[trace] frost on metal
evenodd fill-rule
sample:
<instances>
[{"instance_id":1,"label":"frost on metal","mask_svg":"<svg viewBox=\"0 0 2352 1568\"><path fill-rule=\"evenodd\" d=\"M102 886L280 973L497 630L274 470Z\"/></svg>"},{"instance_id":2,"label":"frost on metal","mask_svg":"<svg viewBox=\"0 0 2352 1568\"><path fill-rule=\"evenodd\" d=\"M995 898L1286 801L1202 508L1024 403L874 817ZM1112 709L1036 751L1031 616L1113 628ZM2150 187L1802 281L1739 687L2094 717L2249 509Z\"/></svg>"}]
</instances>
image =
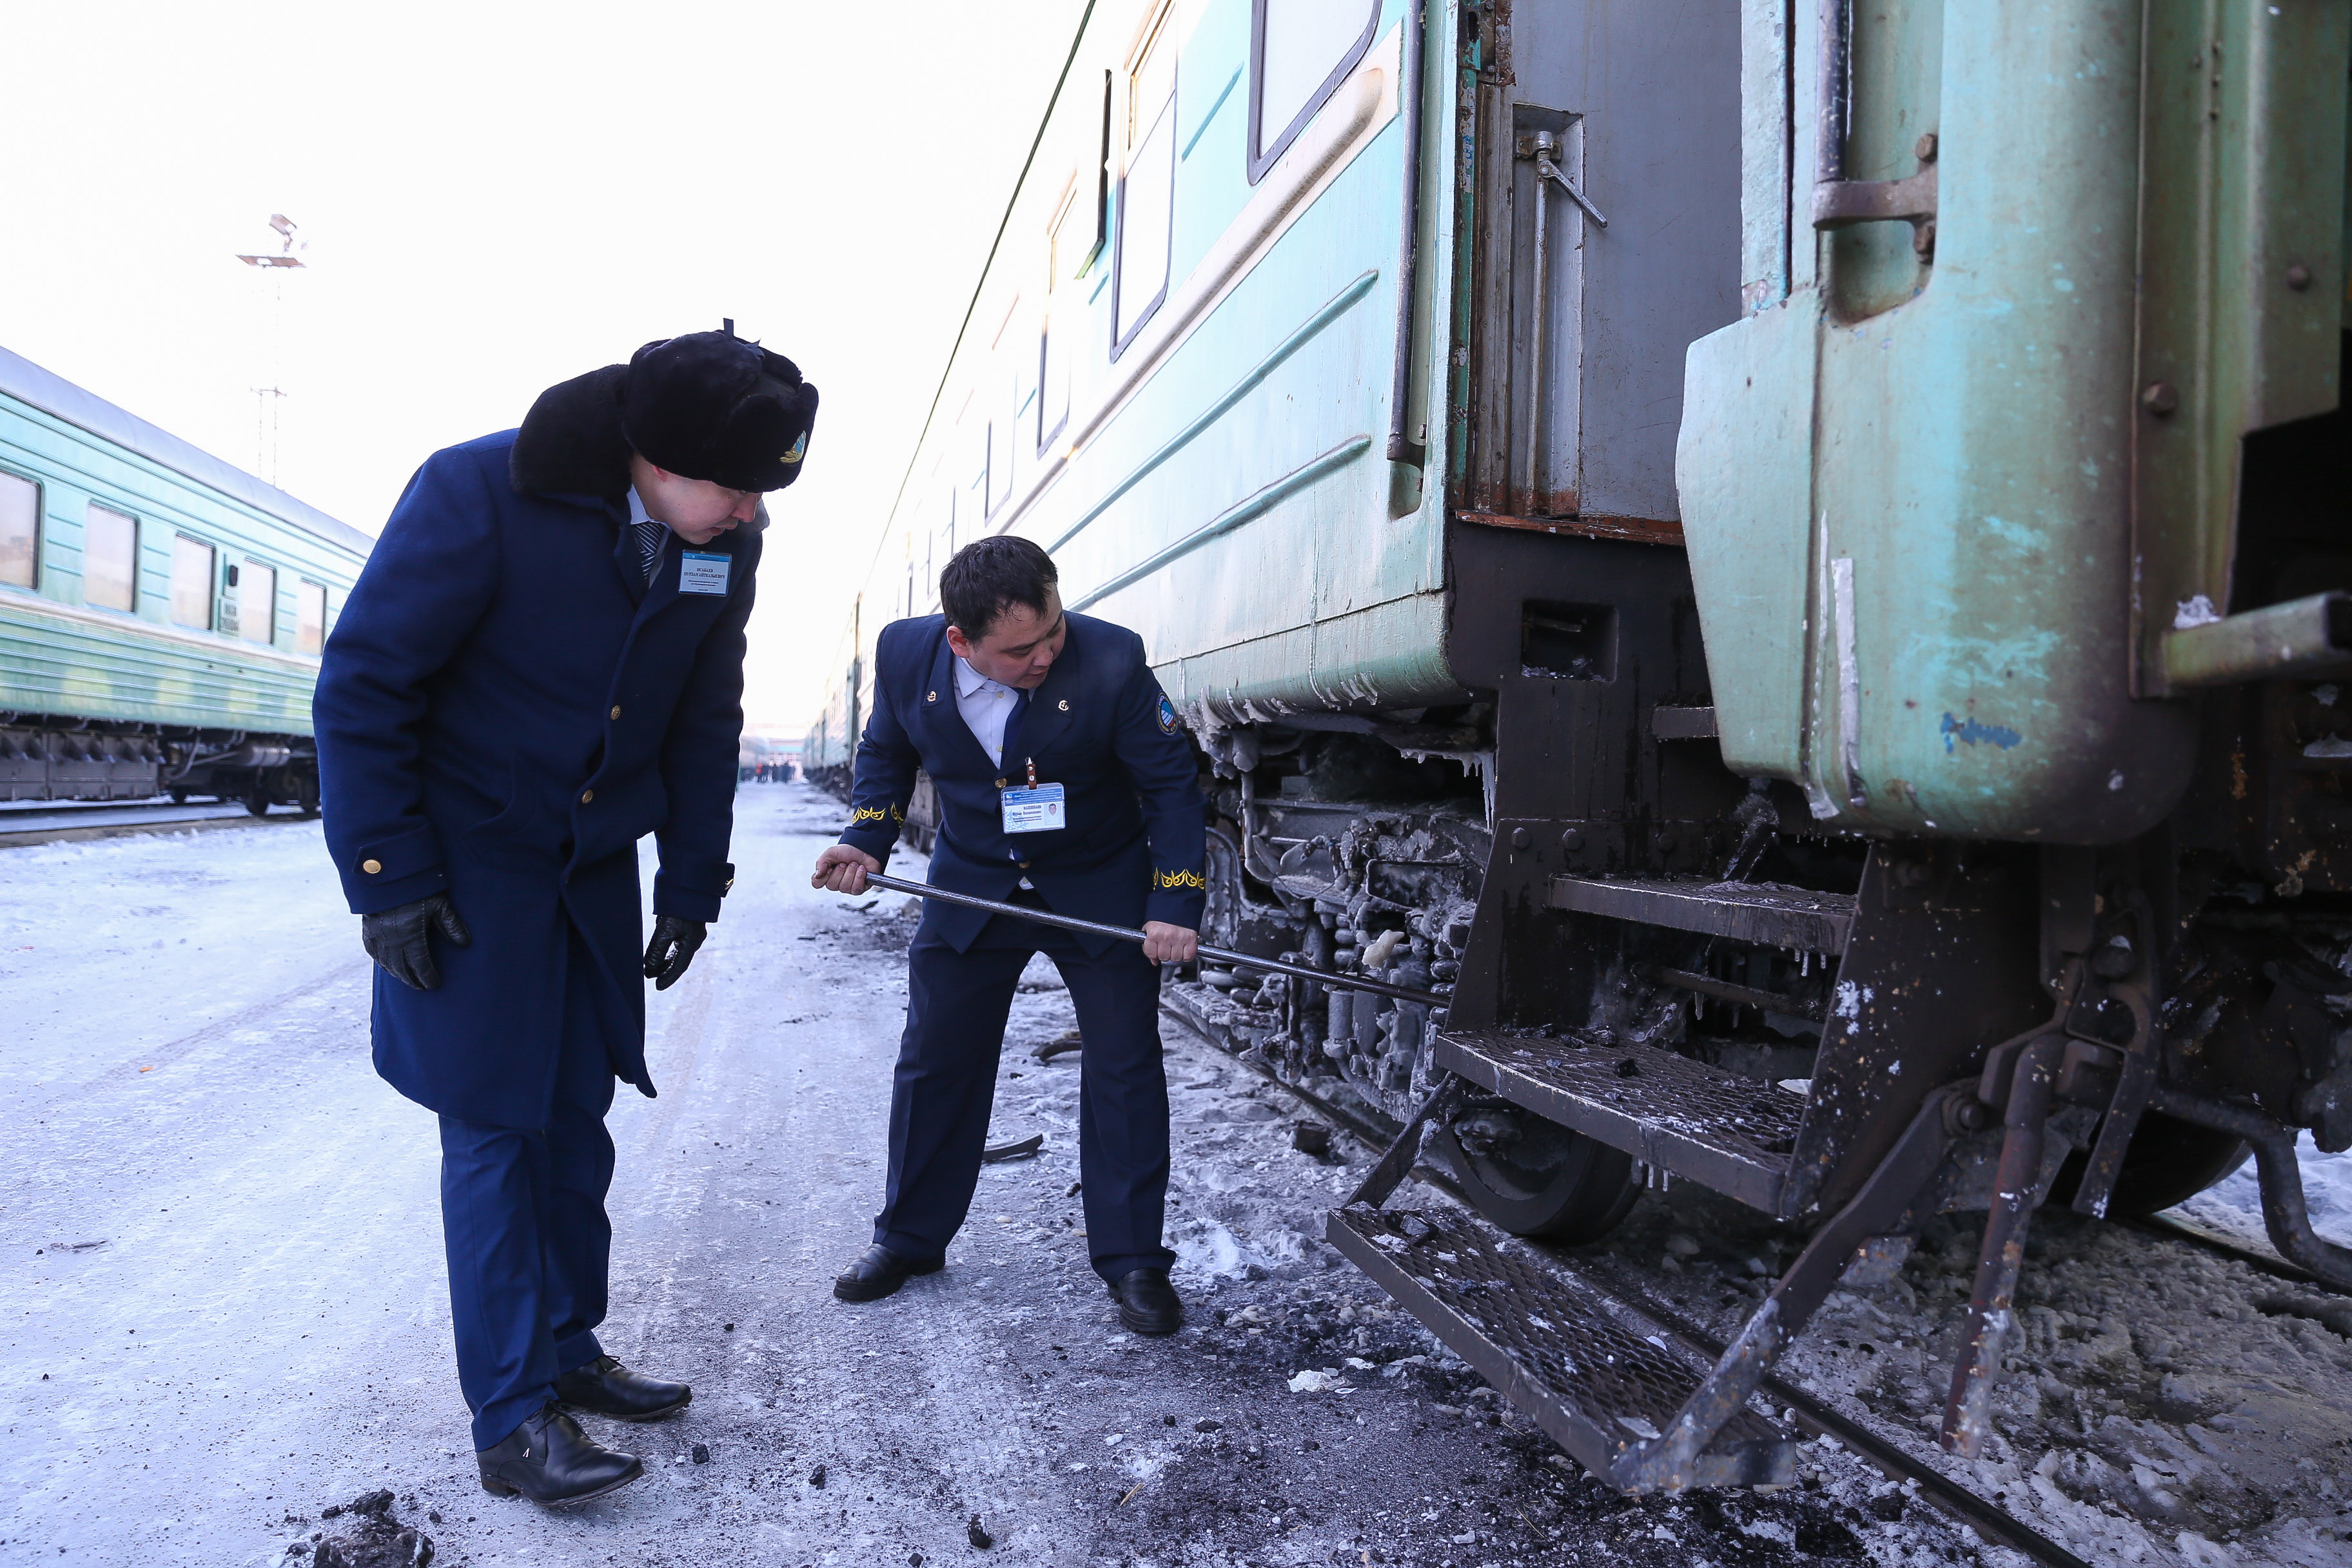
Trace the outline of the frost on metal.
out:
<instances>
[{"instance_id":1,"label":"frost on metal","mask_svg":"<svg viewBox=\"0 0 2352 1568\"><path fill-rule=\"evenodd\" d=\"M2215 623L2222 618L2209 596L2200 594L2179 602L2173 623L2173 630L2183 630Z\"/></svg>"}]
</instances>

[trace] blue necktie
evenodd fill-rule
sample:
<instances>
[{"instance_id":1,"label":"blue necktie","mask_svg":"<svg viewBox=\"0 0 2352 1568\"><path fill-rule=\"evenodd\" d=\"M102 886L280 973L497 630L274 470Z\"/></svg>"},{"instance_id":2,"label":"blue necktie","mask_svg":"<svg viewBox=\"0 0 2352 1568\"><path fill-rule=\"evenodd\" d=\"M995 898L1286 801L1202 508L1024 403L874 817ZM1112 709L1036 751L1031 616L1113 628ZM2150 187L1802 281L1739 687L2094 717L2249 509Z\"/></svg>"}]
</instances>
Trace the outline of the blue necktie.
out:
<instances>
[{"instance_id":1,"label":"blue necktie","mask_svg":"<svg viewBox=\"0 0 2352 1568\"><path fill-rule=\"evenodd\" d=\"M1001 763L1008 777L1014 777L1017 770L1021 770L1015 780L1015 787L1025 785L1025 767L1017 748L1020 727L1032 693L1025 689L1014 689L1014 705L1006 721L1002 736L1000 751Z\"/></svg>"}]
</instances>

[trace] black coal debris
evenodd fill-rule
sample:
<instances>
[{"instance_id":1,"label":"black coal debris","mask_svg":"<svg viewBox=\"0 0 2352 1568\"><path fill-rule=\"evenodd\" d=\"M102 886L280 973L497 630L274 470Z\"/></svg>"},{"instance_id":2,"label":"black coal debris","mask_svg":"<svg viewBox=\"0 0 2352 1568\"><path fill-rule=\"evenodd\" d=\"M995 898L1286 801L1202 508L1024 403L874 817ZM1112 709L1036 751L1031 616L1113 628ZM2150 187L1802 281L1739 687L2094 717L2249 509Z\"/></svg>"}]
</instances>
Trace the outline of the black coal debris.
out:
<instances>
[{"instance_id":1,"label":"black coal debris","mask_svg":"<svg viewBox=\"0 0 2352 1568\"><path fill-rule=\"evenodd\" d=\"M387 1489L368 1492L347 1503L332 1505L320 1510L321 1519L349 1519L341 1532L295 1542L287 1549L288 1559L306 1563L308 1568L424 1568L434 1560L436 1549L431 1538L415 1527L402 1524L394 1512L394 1494Z\"/></svg>"}]
</instances>

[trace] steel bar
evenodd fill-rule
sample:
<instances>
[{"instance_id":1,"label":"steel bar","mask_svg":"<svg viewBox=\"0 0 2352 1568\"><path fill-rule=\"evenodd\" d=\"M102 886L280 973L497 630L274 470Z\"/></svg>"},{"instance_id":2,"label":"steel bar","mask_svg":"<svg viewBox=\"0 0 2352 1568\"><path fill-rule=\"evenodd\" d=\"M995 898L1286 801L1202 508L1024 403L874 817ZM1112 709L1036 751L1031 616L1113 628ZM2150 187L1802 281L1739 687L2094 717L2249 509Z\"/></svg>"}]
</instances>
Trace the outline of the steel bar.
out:
<instances>
[{"instance_id":1,"label":"steel bar","mask_svg":"<svg viewBox=\"0 0 2352 1568\"><path fill-rule=\"evenodd\" d=\"M1148 940L1143 931L1082 920L1021 904L994 900L868 872L866 880L870 887L955 904L1083 933L1140 943ZM1292 976L1335 988L1362 991L1436 1008L1449 1006L1449 996L1357 975L1337 973L1202 944L1196 949L1200 958L1239 967Z\"/></svg>"},{"instance_id":2,"label":"steel bar","mask_svg":"<svg viewBox=\"0 0 2352 1568\"><path fill-rule=\"evenodd\" d=\"M1988 1215L1972 1295L1969 1331L1955 1367L1939 1440L1946 1450L1968 1460L1978 1458L1991 1426L1991 1394L2012 1317L2013 1300L2021 1268L2029 1218L2036 1201L2055 1071L2064 1038L2051 1031L2036 1037L2018 1053L2006 1103L2004 1139L1998 1161L1993 1202Z\"/></svg>"},{"instance_id":3,"label":"steel bar","mask_svg":"<svg viewBox=\"0 0 2352 1568\"><path fill-rule=\"evenodd\" d=\"M1824 1021L1825 1012L1822 1002L1730 983L1707 975L1662 965L1639 963L1633 967L1638 975L1657 980L1666 985L1733 1004L1750 1006L1818 1023Z\"/></svg>"}]
</instances>

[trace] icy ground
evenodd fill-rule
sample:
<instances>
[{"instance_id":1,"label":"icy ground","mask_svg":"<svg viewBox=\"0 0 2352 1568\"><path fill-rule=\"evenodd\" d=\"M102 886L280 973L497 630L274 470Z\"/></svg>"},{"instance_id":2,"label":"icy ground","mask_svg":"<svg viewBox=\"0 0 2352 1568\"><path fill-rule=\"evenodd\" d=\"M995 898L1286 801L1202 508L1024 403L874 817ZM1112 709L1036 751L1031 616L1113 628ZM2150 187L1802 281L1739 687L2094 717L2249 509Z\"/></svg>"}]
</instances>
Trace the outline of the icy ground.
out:
<instances>
[{"instance_id":1,"label":"icy ground","mask_svg":"<svg viewBox=\"0 0 2352 1568\"><path fill-rule=\"evenodd\" d=\"M730 908L686 983L654 1002L651 1056L661 1099L616 1101L615 1270L606 1345L627 1362L695 1383L692 1409L661 1426L589 1426L647 1458L646 1481L561 1514L478 1489L449 1359L432 1121L373 1077L364 1043L366 968L311 825L0 851L0 1072L18 1100L0 1155L0 1564L309 1564L315 1542L391 1540L384 1513L347 1505L386 1488L394 1522L428 1534L441 1563L1229 1565L2010 1563L1828 1445L1809 1445L1804 1486L1783 1493L1626 1500L1596 1488L1318 1239L1321 1215L1370 1159L1341 1137L1328 1163L1291 1148L1296 1106L1171 1022L1165 1026L1178 1128L1171 1228L1193 1325L1169 1342L1124 1336L1086 1262L1076 1169L1076 1058L1034 1057L1074 1021L1049 968L1033 968L1001 1066L995 1142L1045 1134L1042 1156L990 1167L949 1268L879 1304L833 1302L829 1279L868 1238L910 926L898 899L846 901L807 890L805 867L839 823L833 802L793 785L744 790ZM2039 1229L2023 1304L2030 1330L2003 1407L2007 1441L1979 1479L2096 1562L2341 1563L2352 1363L2343 1338L2239 1267L2124 1232L2061 1221ZM1793 1374L1924 1450L1922 1389L1944 1357L1972 1238L1954 1233L1884 1293L1840 1297ZM1742 1308L1775 1237L1747 1215L1682 1188L1639 1209L1621 1249L1644 1282L1719 1325ZM2351 1184L2313 1203L2325 1226Z\"/></svg>"}]
</instances>

